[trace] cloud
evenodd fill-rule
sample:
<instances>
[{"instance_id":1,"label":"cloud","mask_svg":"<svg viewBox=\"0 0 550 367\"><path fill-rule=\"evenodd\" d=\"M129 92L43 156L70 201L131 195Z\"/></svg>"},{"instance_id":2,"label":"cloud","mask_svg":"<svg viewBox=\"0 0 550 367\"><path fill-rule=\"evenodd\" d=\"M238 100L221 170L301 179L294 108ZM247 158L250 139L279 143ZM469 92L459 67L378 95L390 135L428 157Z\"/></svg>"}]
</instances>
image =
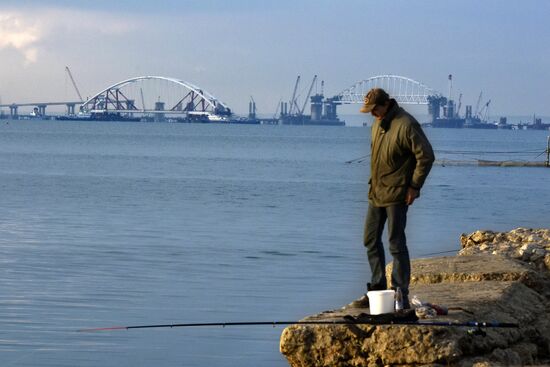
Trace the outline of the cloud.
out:
<instances>
[{"instance_id":1,"label":"cloud","mask_svg":"<svg viewBox=\"0 0 550 367\"><path fill-rule=\"evenodd\" d=\"M105 36L119 35L128 33L136 29L139 22L128 17L122 17L103 12L93 11L82 11L58 8L58 9L46 8L42 9L33 9L32 13L20 11L4 11L0 9L0 51L7 49L17 50L23 57L26 65L37 62L41 46L46 42L50 42L60 34L77 36L89 33Z\"/></svg>"},{"instance_id":2,"label":"cloud","mask_svg":"<svg viewBox=\"0 0 550 367\"><path fill-rule=\"evenodd\" d=\"M36 62L37 58L37 50L35 46L37 42L41 39L41 32L37 26L26 21L25 18L15 13L4 13L0 15L0 50L10 48L17 50L24 56L26 64Z\"/></svg>"}]
</instances>

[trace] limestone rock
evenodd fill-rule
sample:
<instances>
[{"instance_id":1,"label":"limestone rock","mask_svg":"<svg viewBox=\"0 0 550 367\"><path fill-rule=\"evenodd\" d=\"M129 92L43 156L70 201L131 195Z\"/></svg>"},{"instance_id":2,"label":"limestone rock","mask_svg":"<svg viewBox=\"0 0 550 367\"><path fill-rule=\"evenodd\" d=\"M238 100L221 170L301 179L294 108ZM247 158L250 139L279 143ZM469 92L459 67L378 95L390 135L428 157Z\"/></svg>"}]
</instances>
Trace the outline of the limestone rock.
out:
<instances>
[{"instance_id":1,"label":"limestone rock","mask_svg":"<svg viewBox=\"0 0 550 367\"><path fill-rule=\"evenodd\" d=\"M498 255L518 259L524 262L534 265L537 269L546 271L550 270L548 264L550 260L546 260L550 252L550 230L546 229L536 229L518 228L508 232L476 231L470 234L462 234L460 240L462 249L460 250L459 255L471 255L483 253Z\"/></svg>"},{"instance_id":2,"label":"limestone rock","mask_svg":"<svg viewBox=\"0 0 550 367\"><path fill-rule=\"evenodd\" d=\"M479 254L477 255L467 255L461 256L418 259L411 262L411 286L418 284L432 284L444 282L452 283L459 282L500 281L517 281L522 283L540 293L550 295L550 283L547 277L543 276L536 268L526 263L505 257L500 255ZM392 264L391 263L385 268L389 285L391 282L391 276Z\"/></svg>"},{"instance_id":3,"label":"limestone rock","mask_svg":"<svg viewBox=\"0 0 550 367\"><path fill-rule=\"evenodd\" d=\"M435 321L493 321L517 323L519 328L487 328L485 336L470 332L468 328L444 326L364 325L292 325L285 329L281 337L280 350L292 367L329 366L382 366L386 365L409 366L473 366L540 365L550 361L550 230L518 228L509 232L478 231L460 236L462 248L458 256L413 260L410 296L416 295L420 300L449 307L449 315L436 317ZM347 306L340 309L311 316L304 320L341 320L346 315L356 316L369 310ZM386 270L387 278L391 272L391 263Z\"/></svg>"},{"instance_id":4,"label":"limestone rock","mask_svg":"<svg viewBox=\"0 0 550 367\"><path fill-rule=\"evenodd\" d=\"M297 325L286 328L281 337L280 349L293 367L320 366L353 366L457 364L474 356L484 356L487 361L502 361L505 355L521 361L537 361L548 349L550 337L547 332L536 328L539 319L545 312L544 299L533 290L518 282L492 281L479 282L420 284L411 288L411 294L415 294L421 299L436 303L455 307L448 316L441 316L435 321L447 321L464 322L472 319L483 320L498 320L502 322L517 322L523 326L518 329L486 329L487 336L470 335L468 328L450 327L408 326L394 325L390 326L346 325L331 326ZM320 314L306 319L313 320L341 319L345 314L356 315L362 310L344 308L338 311Z\"/></svg>"}]
</instances>

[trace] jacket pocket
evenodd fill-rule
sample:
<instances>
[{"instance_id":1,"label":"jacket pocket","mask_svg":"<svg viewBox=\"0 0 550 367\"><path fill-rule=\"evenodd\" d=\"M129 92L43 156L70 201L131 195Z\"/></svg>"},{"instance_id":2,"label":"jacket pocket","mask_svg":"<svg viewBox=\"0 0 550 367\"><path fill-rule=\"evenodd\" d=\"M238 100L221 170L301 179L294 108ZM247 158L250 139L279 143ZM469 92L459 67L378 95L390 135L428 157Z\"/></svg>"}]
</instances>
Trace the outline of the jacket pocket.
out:
<instances>
[{"instance_id":1,"label":"jacket pocket","mask_svg":"<svg viewBox=\"0 0 550 367\"><path fill-rule=\"evenodd\" d=\"M386 187L395 187L406 186L408 183L408 179L405 175L399 174L389 174L391 175L386 175L381 177L381 184Z\"/></svg>"}]
</instances>

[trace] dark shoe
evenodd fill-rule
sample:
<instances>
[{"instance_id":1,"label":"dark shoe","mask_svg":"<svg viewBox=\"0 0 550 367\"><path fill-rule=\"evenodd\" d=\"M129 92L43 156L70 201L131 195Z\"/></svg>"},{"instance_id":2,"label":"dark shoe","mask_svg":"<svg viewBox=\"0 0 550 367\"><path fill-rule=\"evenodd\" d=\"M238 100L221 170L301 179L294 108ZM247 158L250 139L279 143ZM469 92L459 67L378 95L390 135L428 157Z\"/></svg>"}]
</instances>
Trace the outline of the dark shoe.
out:
<instances>
[{"instance_id":1,"label":"dark shoe","mask_svg":"<svg viewBox=\"0 0 550 367\"><path fill-rule=\"evenodd\" d=\"M355 300L348 305L348 307L355 308L369 308L369 300L367 295L365 294L360 298L356 300Z\"/></svg>"}]
</instances>

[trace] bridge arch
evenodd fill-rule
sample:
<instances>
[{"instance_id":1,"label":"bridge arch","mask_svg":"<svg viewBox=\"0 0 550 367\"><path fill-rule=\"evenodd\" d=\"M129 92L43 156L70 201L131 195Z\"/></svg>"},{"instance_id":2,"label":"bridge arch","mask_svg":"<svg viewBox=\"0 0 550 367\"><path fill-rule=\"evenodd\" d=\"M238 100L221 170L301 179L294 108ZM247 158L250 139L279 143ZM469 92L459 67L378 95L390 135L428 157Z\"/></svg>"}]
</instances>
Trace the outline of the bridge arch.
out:
<instances>
[{"instance_id":1,"label":"bridge arch","mask_svg":"<svg viewBox=\"0 0 550 367\"><path fill-rule=\"evenodd\" d=\"M429 104L429 96L440 96L441 94L426 85L422 83L407 77L388 74L375 76L358 82L343 91L337 95L340 103L345 104L358 104L363 103L364 97L369 90L373 88L382 88L388 92L393 99L394 97L399 104Z\"/></svg>"},{"instance_id":2,"label":"bridge arch","mask_svg":"<svg viewBox=\"0 0 550 367\"><path fill-rule=\"evenodd\" d=\"M125 112L144 113L155 112L190 113L195 112L216 114L217 115L231 115L231 109L217 98L202 88L191 83L181 80L173 78L161 76L140 76L118 82L101 91L90 98L81 105L81 111L93 113ZM145 81L161 81L176 86L181 87L181 91L171 93L172 100L170 103L163 101L161 105L150 103L146 105L143 95L143 88L138 89L141 95L129 95L129 88Z\"/></svg>"}]
</instances>

